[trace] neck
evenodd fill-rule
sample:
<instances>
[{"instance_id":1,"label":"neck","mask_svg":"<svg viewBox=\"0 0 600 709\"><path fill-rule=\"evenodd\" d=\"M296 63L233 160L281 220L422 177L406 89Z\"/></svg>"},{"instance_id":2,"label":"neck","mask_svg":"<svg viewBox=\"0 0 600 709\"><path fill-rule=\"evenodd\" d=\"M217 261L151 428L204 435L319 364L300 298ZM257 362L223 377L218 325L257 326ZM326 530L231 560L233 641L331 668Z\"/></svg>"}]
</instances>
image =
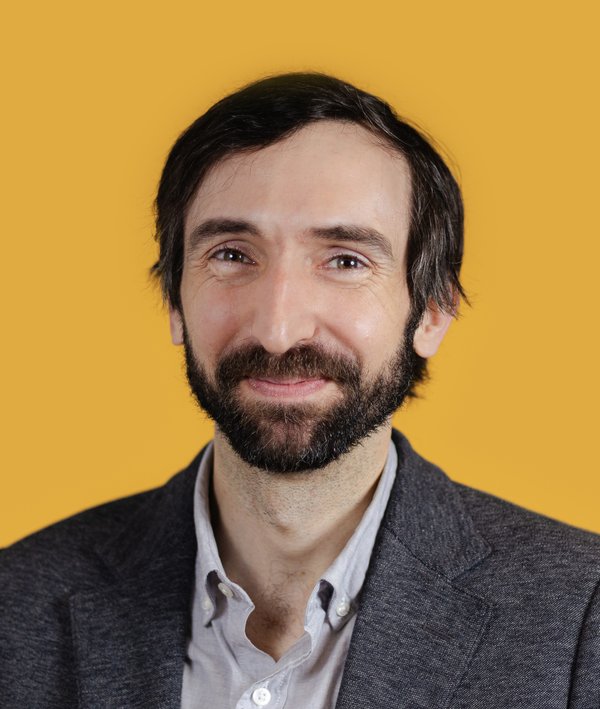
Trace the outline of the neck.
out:
<instances>
[{"instance_id":1,"label":"neck","mask_svg":"<svg viewBox=\"0 0 600 709\"><path fill-rule=\"evenodd\" d=\"M371 435L348 453L324 468L300 473L273 474L251 467L241 460L218 429L215 433L213 486L217 512L214 522L217 543L224 568L229 578L243 587L251 597L260 616L261 604L272 607L275 601L285 607L287 616L296 618L297 630L301 627L306 603L315 584L341 551L358 524L372 497L387 456L391 426L387 425Z\"/></svg>"}]
</instances>

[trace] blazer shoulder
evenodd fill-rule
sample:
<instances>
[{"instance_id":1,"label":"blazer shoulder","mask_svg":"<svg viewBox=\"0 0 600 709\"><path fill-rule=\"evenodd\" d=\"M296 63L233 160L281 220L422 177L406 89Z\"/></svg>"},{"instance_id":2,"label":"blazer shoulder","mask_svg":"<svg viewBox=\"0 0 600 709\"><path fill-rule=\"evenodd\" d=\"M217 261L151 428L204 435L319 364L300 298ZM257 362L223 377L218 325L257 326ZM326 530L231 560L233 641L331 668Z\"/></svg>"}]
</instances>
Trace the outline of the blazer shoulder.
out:
<instances>
[{"instance_id":1,"label":"blazer shoulder","mask_svg":"<svg viewBox=\"0 0 600 709\"><path fill-rule=\"evenodd\" d=\"M155 551L161 559L175 557L183 545L177 540L160 553L160 545L180 525L179 518L190 517L190 492L193 488L195 461L161 487L109 502L79 513L39 531L0 551L0 695L10 698L10 706L60 706L72 706L76 692L73 669L75 663L73 640L73 601L90 593L101 594L128 580L123 574L128 571L135 576L137 569L130 566L145 552L150 559ZM24 679L23 670L34 662L37 677Z\"/></svg>"},{"instance_id":2,"label":"blazer shoulder","mask_svg":"<svg viewBox=\"0 0 600 709\"><path fill-rule=\"evenodd\" d=\"M586 570L600 578L600 534L575 527L518 505L490 494L455 482L467 510L481 534L495 550L519 558L537 559L541 565L547 563L549 568L580 568Z\"/></svg>"},{"instance_id":3,"label":"blazer shoulder","mask_svg":"<svg viewBox=\"0 0 600 709\"><path fill-rule=\"evenodd\" d=\"M118 532L129 519L157 493L158 488L98 505L57 522L18 541L0 551L0 581L1 595L22 593L26 589L29 597L33 589L52 594L62 589L67 593L80 583L94 583L92 571L97 562L95 549Z\"/></svg>"},{"instance_id":4,"label":"blazer shoulder","mask_svg":"<svg viewBox=\"0 0 600 709\"><path fill-rule=\"evenodd\" d=\"M0 597L11 595L19 596L24 590L29 598L33 592L52 594L63 592L68 593L88 587L93 587L99 577L107 578L111 571L104 566L100 552L106 546L127 538L130 529L134 535L153 525L160 510L174 498L187 494L191 481L193 469L197 467L198 455L189 466L172 477L162 486L98 505L55 523L20 540L8 547L0 550Z\"/></svg>"},{"instance_id":5,"label":"blazer shoulder","mask_svg":"<svg viewBox=\"0 0 600 709\"><path fill-rule=\"evenodd\" d=\"M510 666L515 655L519 658L513 665L514 682L532 682L518 667L521 661L538 663L540 677L552 666L544 692L551 692L550 686L562 686L569 697L568 707L600 707L600 535L577 528L480 491L461 485L456 486L479 533L489 544L492 552L465 577L460 580L469 590L486 599L492 609L488 634L493 640L479 650L479 664L475 663L475 671L484 666ZM508 637L513 646L507 650L502 641ZM530 696L539 695L539 687Z\"/></svg>"},{"instance_id":6,"label":"blazer shoulder","mask_svg":"<svg viewBox=\"0 0 600 709\"><path fill-rule=\"evenodd\" d=\"M385 522L390 529L417 558L451 579L471 569L475 573L467 578L488 578L492 584L506 581L507 590L519 582L543 585L554 581L569 586L571 574L584 581L586 590L600 579L600 536L562 523L452 480L438 467L415 452L402 434L392 431L399 457L398 474Z\"/></svg>"},{"instance_id":7,"label":"blazer shoulder","mask_svg":"<svg viewBox=\"0 0 600 709\"><path fill-rule=\"evenodd\" d=\"M95 550L95 546L116 530L153 493L144 493L91 508L43 529L0 551L0 694L12 702L10 706L61 706L71 706L75 691L72 670L73 665L69 601L74 592L95 588L111 576ZM33 663L36 669L36 677L44 676L43 684L33 678L26 689L23 683L23 672Z\"/></svg>"}]
</instances>

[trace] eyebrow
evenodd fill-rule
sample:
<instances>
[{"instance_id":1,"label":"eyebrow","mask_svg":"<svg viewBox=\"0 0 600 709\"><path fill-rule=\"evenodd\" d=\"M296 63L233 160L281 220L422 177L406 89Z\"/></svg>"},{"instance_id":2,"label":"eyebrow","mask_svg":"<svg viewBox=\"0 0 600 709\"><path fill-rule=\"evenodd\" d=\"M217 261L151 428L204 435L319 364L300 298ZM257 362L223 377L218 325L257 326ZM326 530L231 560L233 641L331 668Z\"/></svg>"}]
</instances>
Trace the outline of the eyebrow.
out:
<instances>
[{"instance_id":1,"label":"eyebrow","mask_svg":"<svg viewBox=\"0 0 600 709\"><path fill-rule=\"evenodd\" d=\"M308 233L319 239L341 242L350 242L365 245L378 250L386 257L392 260L393 256L391 245L388 239L374 228L348 224L341 224L328 227L318 227L309 229ZM202 222L192 229L189 238L189 250L193 251L206 241L212 238L226 234L249 234L256 237L260 237L261 233L257 226L245 220L214 218Z\"/></svg>"},{"instance_id":2,"label":"eyebrow","mask_svg":"<svg viewBox=\"0 0 600 709\"><path fill-rule=\"evenodd\" d=\"M352 242L365 245L377 249L387 257L392 260L393 256L391 245L388 239L382 234L374 228L351 225L337 225L335 226L310 229L310 233L319 238L343 242Z\"/></svg>"}]
</instances>

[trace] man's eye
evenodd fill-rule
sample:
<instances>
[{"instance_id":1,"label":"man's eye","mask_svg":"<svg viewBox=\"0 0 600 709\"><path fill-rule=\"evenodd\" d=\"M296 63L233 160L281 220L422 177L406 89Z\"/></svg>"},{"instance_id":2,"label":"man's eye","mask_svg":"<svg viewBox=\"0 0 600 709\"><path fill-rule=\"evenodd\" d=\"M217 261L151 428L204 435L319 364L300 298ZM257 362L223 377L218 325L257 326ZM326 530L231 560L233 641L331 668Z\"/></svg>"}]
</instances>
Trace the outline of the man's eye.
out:
<instances>
[{"instance_id":1,"label":"man's eye","mask_svg":"<svg viewBox=\"0 0 600 709\"><path fill-rule=\"evenodd\" d=\"M365 265L363 261L357 257L352 255L347 254L337 256L330 261L331 267L340 270L356 270L365 267Z\"/></svg>"},{"instance_id":2,"label":"man's eye","mask_svg":"<svg viewBox=\"0 0 600 709\"><path fill-rule=\"evenodd\" d=\"M211 259L227 263L240 264L249 264L253 263L251 259L241 252L235 249L229 248L225 248L217 251L211 255Z\"/></svg>"}]
</instances>

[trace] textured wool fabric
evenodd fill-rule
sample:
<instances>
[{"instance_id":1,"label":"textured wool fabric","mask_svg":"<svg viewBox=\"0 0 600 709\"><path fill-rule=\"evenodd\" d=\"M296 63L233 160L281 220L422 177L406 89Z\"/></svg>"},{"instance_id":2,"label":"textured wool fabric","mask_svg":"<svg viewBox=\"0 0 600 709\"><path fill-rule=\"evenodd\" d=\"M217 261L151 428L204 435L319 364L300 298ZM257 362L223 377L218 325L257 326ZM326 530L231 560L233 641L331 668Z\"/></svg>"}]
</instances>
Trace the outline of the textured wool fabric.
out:
<instances>
[{"instance_id":1,"label":"textured wool fabric","mask_svg":"<svg viewBox=\"0 0 600 709\"><path fill-rule=\"evenodd\" d=\"M440 470L417 455L401 435L394 433L399 462L395 484L375 544L361 598L336 707L346 709L600 709L600 537L548 519L450 481ZM199 458L163 487L87 511L18 542L0 553L0 706L4 709L155 709L179 709L186 639L189 630L196 547L193 517L193 489Z\"/></svg>"}]
</instances>

